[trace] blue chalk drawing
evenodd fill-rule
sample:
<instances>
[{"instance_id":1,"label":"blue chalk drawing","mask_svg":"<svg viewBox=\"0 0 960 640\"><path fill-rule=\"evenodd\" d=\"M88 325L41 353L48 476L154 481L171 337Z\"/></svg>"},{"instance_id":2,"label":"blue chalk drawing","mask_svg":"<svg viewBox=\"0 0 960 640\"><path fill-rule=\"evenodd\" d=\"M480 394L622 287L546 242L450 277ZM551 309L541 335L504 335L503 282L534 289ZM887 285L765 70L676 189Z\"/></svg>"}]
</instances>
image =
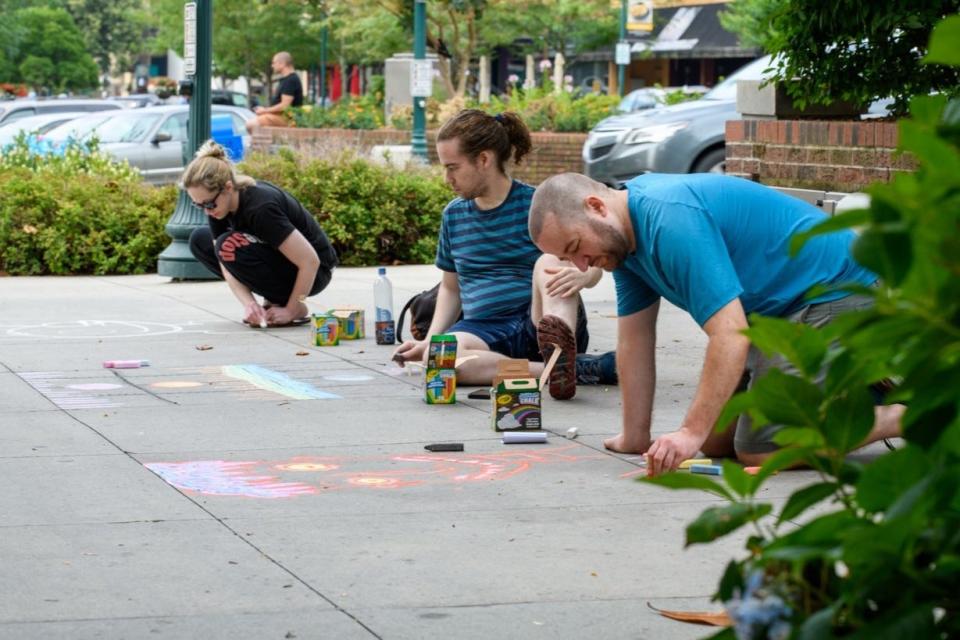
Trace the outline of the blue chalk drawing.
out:
<instances>
[{"instance_id":1,"label":"blue chalk drawing","mask_svg":"<svg viewBox=\"0 0 960 640\"><path fill-rule=\"evenodd\" d=\"M318 389L310 384L295 379L286 374L253 364L244 364L240 365L227 365L222 368L223 374L233 378L245 381L261 389L273 392L294 399L302 400L321 399L343 399L338 395Z\"/></svg>"}]
</instances>

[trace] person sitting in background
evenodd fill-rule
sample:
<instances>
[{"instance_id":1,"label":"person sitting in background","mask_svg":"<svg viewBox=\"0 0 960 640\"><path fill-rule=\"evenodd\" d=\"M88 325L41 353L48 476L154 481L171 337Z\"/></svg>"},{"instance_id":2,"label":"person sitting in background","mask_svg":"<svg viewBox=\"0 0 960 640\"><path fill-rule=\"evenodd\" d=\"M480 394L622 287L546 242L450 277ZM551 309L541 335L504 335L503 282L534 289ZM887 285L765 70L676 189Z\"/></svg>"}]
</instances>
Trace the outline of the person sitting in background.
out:
<instances>
[{"instance_id":1,"label":"person sitting in background","mask_svg":"<svg viewBox=\"0 0 960 640\"><path fill-rule=\"evenodd\" d=\"M254 111L257 115L246 123L247 130L252 134L257 127L264 126L285 127L291 124L283 115L284 110L290 107L298 107L303 105L303 89L301 81L294 68L292 55L287 52L280 52L274 55L271 64L273 72L281 76L277 83L277 91L273 98L269 107L255 107Z\"/></svg>"}]
</instances>

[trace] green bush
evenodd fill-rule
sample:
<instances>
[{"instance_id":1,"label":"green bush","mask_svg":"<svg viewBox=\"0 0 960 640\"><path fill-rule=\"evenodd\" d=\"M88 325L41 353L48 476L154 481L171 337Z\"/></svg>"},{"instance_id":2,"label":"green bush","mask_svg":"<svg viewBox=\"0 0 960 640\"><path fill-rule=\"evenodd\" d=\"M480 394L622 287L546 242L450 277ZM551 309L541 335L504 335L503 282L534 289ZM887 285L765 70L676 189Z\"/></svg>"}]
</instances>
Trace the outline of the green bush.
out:
<instances>
[{"instance_id":1,"label":"green bush","mask_svg":"<svg viewBox=\"0 0 960 640\"><path fill-rule=\"evenodd\" d=\"M960 638L960 206L960 105L942 96L922 96L911 101L912 119L900 122L900 145L918 159L919 170L871 188L871 208L837 215L794 240L795 249L812 236L854 226L862 230L853 248L854 258L881 276L881 287L856 290L875 299L874 308L846 315L821 330L776 319L753 317L747 335L763 352L783 354L802 373L792 376L774 369L728 403L716 427L747 411L757 426L773 422L787 427L775 439L781 447L753 477L731 461L723 464L724 485L699 476L675 473L646 481L674 488L704 489L729 501L728 505L709 508L686 529L687 545L709 542L749 524L755 532L747 540L747 558L729 563L716 593L737 625L714 638ZM886 378L898 383L886 402L904 403L904 446L865 464L845 458L871 431L875 412L868 387ZM819 472L819 481L794 491L774 520L767 519L773 505L756 501L769 475L801 461ZM933 33L928 61L960 67L960 15L943 21ZM812 381L822 366L828 371L822 387Z\"/></svg>"},{"instance_id":2,"label":"green bush","mask_svg":"<svg viewBox=\"0 0 960 640\"><path fill-rule=\"evenodd\" d=\"M307 105L290 109L290 115L298 127L313 128L375 129L385 126L382 99L382 94L377 93L356 97L346 97L326 109L317 106Z\"/></svg>"},{"instance_id":3,"label":"green bush","mask_svg":"<svg viewBox=\"0 0 960 640\"><path fill-rule=\"evenodd\" d=\"M73 147L62 158L31 155L22 142L0 158L0 266L0 270L11 275L124 274L154 271L158 254L170 242L163 228L174 208L176 193L173 187L155 188L144 184L137 172L125 164L117 164L95 150L89 153Z\"/></svg>"},{"instance_id":4,"label":"green bush","mask_svg":"<svg viewBox=\"0 0 960 640\"><path fill-rule=\"evenodd\" d=\"M589 94L581 96L567 92L554 93L548 87L523 90L514 87L508 95L492 97L490 102L485 104L472 101L467 106L493 114L508 110L516 112L521 116L531 131L577 132L588 132L601 120L616 113L616 108L620 101L619 97L613 96Z\"/></svg>"},{"instance_id":5,"label":"green bush","mask_svg":"<svg viewBox=\"0 0 960 640\"><path fill-rule=\"evenodd\" d=\"M342 264L352 266L403 263L431 263L435 257L437 235L443 208L453 196L436 169L414 168L399 170L375 164L347 153L331 159L302 159L287 149L274 155L254 154L242 163L240 170L254 177L267 180L290 191L314 214L336 248Z\"/></svg>"}]
</instances>

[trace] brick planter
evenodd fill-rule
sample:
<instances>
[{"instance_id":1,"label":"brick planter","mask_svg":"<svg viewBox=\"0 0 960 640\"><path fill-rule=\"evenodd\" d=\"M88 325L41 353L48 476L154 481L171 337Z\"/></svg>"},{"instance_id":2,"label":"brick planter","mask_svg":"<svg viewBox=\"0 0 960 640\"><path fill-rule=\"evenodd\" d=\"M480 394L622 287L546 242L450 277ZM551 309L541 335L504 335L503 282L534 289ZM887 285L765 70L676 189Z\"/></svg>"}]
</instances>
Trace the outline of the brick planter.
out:
<instances>
[{"instance_id":1,"label":"brick planter","mask_svg":"<svg viewBox=\"0 0 960 640\"><path fill-rule=\"evenodd\" d=\"M289 148L308 156L322 157L348 148L362 154L369 152L372 147L379 145L409 145L410 132L390 129L366 130L282 128L265 127L258 130L252 141L252 148L256 151L274 152L279 148ZM533 150L519 166L511 166L510 173L517 179L535 185L551 175L564 172L583 172L581 150L588 134L532 132ZM435 148L436 130L427 130L427 147L429 160L433 165L438 162Z\"/></svg>"},{"instance_id":2,"label":"brick planter","mask_svg":"<svg viewBox=\"0 0 960 640\"><path fill-rule=\"evenodd\" d=\"M860 191L875 181L889 182L896 172L913 170L917 167L911 155L895 153L898 137L896 122L871 122L741 120L726 122L726 169L728 174L750 178L769 185L845 192Z\"/></svg>"}]
</instances>

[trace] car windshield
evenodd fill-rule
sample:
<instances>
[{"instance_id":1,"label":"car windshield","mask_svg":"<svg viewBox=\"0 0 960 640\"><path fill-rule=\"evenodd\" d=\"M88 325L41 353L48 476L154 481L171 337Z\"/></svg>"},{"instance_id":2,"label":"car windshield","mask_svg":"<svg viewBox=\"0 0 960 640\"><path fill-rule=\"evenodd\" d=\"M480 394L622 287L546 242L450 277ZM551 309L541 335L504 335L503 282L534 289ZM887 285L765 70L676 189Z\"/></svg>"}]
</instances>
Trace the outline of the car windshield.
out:
<instances>
[{"instance_id":1,"label":"car windshield","mask_svg":"<svg viewBox=\"0 0 960 640\"><path fill-rule=\"evenodd\" d=\"M764 78L764 70L771 65L771 56L767 55L757 59L740 68L704 95L702 99L709 100L736 100L737 91L736 84L738 80L760 80Z\"/></svg>"},{"instance_id":2,"label":"car windshield","mask_svg":"<svg viewBox=\"0 0 960 640\"><path fill-rule=\"evenodd\" d=\"M94 134L101 144L142 141L160 118L160 114L149 114L132 113L110 117L99 124L87 134L87 138Z\"/></svg>"},{"instance_id":3,"label":"car windshield","mask_svg":"<svg viewBox=\"0 0 960 640\"><path fill-rule=\"evenodd\" d=\"M68 141L68 139L81 140L97 127L112 117L111 115L98 115L88 116L62 124L47 132L44 136L45 139L55 143Z\"/></svg>"}]
</instances>

